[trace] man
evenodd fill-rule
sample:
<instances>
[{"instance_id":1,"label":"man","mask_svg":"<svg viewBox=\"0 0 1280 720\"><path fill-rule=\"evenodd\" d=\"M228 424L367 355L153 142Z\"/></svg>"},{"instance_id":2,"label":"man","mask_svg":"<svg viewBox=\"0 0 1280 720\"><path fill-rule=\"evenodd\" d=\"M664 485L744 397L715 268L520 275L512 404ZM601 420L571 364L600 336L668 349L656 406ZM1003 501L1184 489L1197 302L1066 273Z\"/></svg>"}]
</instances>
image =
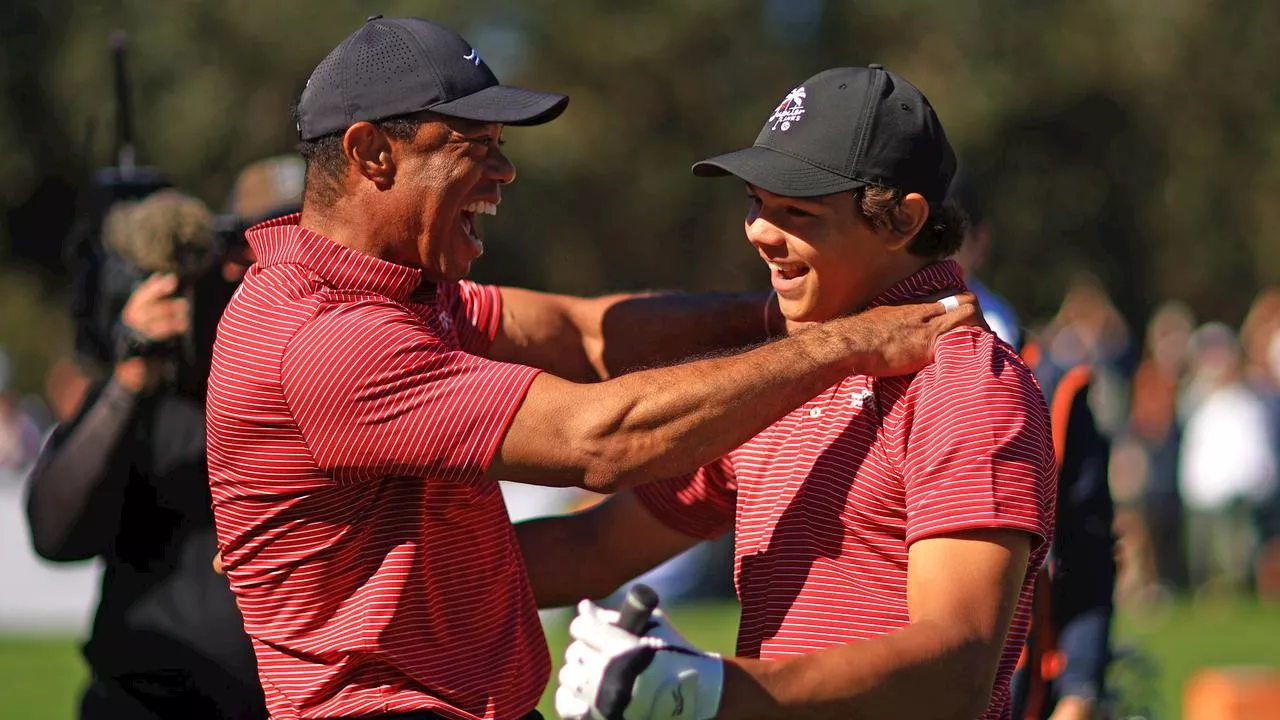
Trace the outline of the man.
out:
<instances>
[{"instance_id":1,"label":"man","mask_svg":"<svg viewBox=\"0 0 1280 720\"><path fill-rule=\"evenodd\" d=\"M967 214L969 224L965 239L955 257L965 276L965 284L976 296L983 311L984 320L994 333L1017 351L1022 346L1022 330L1017 313L1004 297L987 287L979 278L992 246L992 229L977 195L977 189L971 172L962 165L957 171L950 190L951 199Z\"/></svg>"},{"instance_id":2,"label":"man","mask_svg":"<svg viewBox=\"0 0 1280 720\"><path fill-rule=\"evenodd\" d=\"M475 48L450 30L424 20L373 17L319 63L298 103L298 124L308 175L301 215L251 229L247 237L258 259L222 318L208 400L210 473L222 560L255 647L271 713L274 718L377 717L518 718L531 715L549 677L549 658L518 546L501 501L498 479L610 491L692 471L743 441L848 372L891 374L923 366L936 335L976 317L970 296L848 317L741 354L626 375L590 385L573 382L763 339L761 300L612 297L585 301L463 281L483 249L476 216L494 213L516 170L501 151L503 125L537 125L560 115L567 97L501 86Z\"/></svg>"},{"instance_id":3,"label":"man","mask_svg":"<svg viewBox=\"0 0 1280 720\"><path fill-rule=\"evenodd\" d=\"M216 321L248 262L240 251L217 243L212 213L198 200L165 189L135 203L120 203L107 217L104 244L112 251L96 306L116 309L108 328L80 329L79 335L115 336L108 378L90 384L76 412L53 431L29 477L27 514L34 550L55 563L101 558L104 566L100 599L84 654L91 676L79 709L83 720L155 720L168 717L201 720L250 720L268 716L252 650L227 582L211 570L207 561L216 548L205 454L204 393ZM184 247L215 249L198 271L182 279L176 273L156 272L133 288L134 278L149 269L135 266L138 260L165 255L174 234L185 237ZM254 191L255 202L277 204L289 202L269 186ZM181 266L181 256L174 252L162 260Z\"/></svg>"},{"instance_id":4,"label":"man","mask_svg":"<svg viewBox=\"0 0 1280 720\"><path fill-rule=\"evenodd\" d=\"M1034 580L1052 534L1054 459L1046 407L1031 373L1010 348L985 329L965 328L939 338L933 362L914 375L874 379L856 371L838 380L750 441L694 474L617 495L590 515L520 528L535 594L546 604L592 595L702 538L736 528L735 578L743 610L736 657L724 659L694 649L660 618L654 634L636 638L615 625L617 615L582 601L556 698L561 716L648 718L1008 718L1009 682L1027 630ZM890 303L962 289L960 268L949 260L962 239L963 215L944 203L955 158L927 98L901 77L874 66L825 70L793 90L775 110L751 148L697 163L695 175L734 175L747 183L746 237L768 265L788 326L822 321ZM575 547L572 562L554 552L557 547Z\"/></svg>"},{"instance_id":5,"label":"man","mask_svg":"<svg viewBox=\"0 0 1280 720\"><path fill-rule=\"evenodd\" d=\"M1011 685L1013 716L1021 720L1087 720L1099 716L1106 673L1111 654L1110 637L1116 570L1112 532L1114 509L1108 477L1111 443L1099 430L1088 400L1092 373L1087 364L1061 369L1033 343L1023 348L1016 314L1004 298L978 284L977 276L992 245L992 230L973 176L962 170L952 182L951 193L970 220L969 232L957 258L966 274L966 285L977 295L990 329L1021 354L1033 370L1050 408L1055 450L1059 466L1055 535L1045 566L1041 569L1027 642Z\"/></svg>"}]
</instances>

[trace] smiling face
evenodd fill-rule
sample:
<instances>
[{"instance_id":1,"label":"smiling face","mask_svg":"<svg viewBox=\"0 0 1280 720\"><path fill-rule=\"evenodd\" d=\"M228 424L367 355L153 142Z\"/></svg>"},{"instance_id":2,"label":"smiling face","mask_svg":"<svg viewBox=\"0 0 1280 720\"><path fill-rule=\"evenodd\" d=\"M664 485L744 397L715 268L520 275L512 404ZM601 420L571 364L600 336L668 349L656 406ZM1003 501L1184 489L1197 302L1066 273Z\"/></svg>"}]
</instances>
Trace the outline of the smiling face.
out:
<instances>
[{"instance_id":1,"label":"smiling face","mask_svg":"<svg viewBox=\"0 0 1280 720\"><path fill-rule=\"evenodd\" d=\"M887 289L909 275L922 265L922 259L909 254L906 249L909 238L891 230L873 228L855 207L856 197L850 191L812 198L800 198L781 196L748 184L746 188L749 206L744 228L748 239L768 265L782 314L792 323L820 322L861 310Z\"/></svg>"},{"instance_id":2,"label":"smiling face","mask_svg":"<svg viewBox=\"0 0 1280 720\"><path fill-rule=\"evenodd\" d=\"M501 198L500 186L514 181L515 167L501 151L502 125L431 116L413 137L402 141L390 140L395 162L394 177L384 190L385 217L397 226L390 229L399 242L384 255L395 262L422 268L427 277L434 280L457 281L467 276L471 265L483 252L483 242L478 228L477 215L496 215Z\"/></svg>"}]
</instances>

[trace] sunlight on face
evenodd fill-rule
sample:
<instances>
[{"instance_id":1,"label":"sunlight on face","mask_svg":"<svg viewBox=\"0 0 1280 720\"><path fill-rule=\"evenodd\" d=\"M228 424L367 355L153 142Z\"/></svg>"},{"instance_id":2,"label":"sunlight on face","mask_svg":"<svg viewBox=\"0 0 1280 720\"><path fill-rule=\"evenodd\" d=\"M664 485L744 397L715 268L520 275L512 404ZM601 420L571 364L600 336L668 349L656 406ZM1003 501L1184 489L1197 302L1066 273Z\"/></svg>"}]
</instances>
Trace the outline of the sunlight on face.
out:
<instances>
[{"instance_id":1,"label":"sunlight on face","mask_svg":"<svg viewBox=\"0 0 1280 720\"><path fill-rule=\"evenodd\" d=\"M887 234L871 227L856 210L852 192L844 192L813 198L796 198L777 195L749 184L746 188L749 205L745 226L747 238L767 264L783 315L791 322L819 322L860 310L883 291L886 271L895 252L889 245Z\"/></svg>"},{"instance_id":2,"label":"sunlight on face","mask_svg":"<svg viewBox=\"0 0 1280 720\"><path fill-rule=\"evenodd\" d=\"M453 281L466 277L472 264L484 251L477 215L496 215L501 198L500 186L513 182L516 168L501 151L503 125L437 117L424 124L415 138L397 146L396 190L403 202L402 215L410 226L406 234L413 239L416 263L430 279Z\"/></svg>"}]
</instances>

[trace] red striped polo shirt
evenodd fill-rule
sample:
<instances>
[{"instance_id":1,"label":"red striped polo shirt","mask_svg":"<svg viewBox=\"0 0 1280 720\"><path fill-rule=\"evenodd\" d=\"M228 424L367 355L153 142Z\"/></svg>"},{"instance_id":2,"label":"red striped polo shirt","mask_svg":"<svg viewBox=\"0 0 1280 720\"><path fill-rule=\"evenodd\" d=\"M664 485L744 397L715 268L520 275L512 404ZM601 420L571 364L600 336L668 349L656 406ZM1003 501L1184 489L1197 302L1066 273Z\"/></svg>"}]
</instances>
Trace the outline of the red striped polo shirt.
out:
<instances>
[{"instance_id":1,"label":"red striped polo shirt","mask_svg":"<svg viewBox=\"0 0 1280 720\"><path fill-rule=\"evenodd\" d=\"M722 459L692 476L641 487L638 494L652 513L674 529L696 537L713 537L735 527L735 581L742 607L738 655L772 660L885 634L909 624L906 590L908 549L915 540L966 529L1014 528L1034 535L1033 550L986 718L999 719L1008 712L1010 680L1028 629L1035 572L1048 549L1056 492L1055 460L1046 407L1034 376L1013 350L987 331L963 328L938 340L934 362L915 375L891 378L851 376L835 384ZM930 265L885 293L875 304L892 303L964 287L957 265L947 262Z\"/></svg>"},{"instance_id":2,"label":"red striped polo shirt","mask_svg":"<svg viewBox=\"0 0 1280 720\"><path fill-rule=\"evenodd\" d=\"M450 718L516 718L534 709L549 677L549 656L518 546L496 483L482 478L537 370L483 358L500 322L499 290L470 283L423 283L420 271L362 254L298 226L295 215L251 229L248 238L257 258L219 323L208 394L208 454L215 518L225 566L254 646L270 712L278 720L431 709Z\"/></svg>"}]
</instances>

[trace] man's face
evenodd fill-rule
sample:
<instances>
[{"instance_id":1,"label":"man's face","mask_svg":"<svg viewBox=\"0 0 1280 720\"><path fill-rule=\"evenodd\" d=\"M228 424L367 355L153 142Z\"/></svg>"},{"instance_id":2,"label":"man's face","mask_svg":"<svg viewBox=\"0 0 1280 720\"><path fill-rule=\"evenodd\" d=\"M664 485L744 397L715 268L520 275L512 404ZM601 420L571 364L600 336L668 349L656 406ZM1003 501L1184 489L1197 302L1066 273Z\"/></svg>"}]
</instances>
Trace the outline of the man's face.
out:
<instances>
[{"instance_id":1,"label":"man's face","mask_svg":"<svg viewBox=\"0 0 1280 720\"><path fill-rule=\"evenodd\" d=\"M746 236L770 268L772 284L777 293L781 312L792 323L819 322L860 310L878 296L893 253L886 235L869 225L855 209L853 193L845 192L813 198L796 198L777 195L749 184L746 188L749 205L745 226Z\"/></svg>"},{"instance_id":2,"label":"man's face","mask_svg":"<svg viewBox=\"0 0 1280 720\"><path fill-rule=\"evenodd\" d=\"M500 186L512 182L515 176L515 167L500 150L502 125L434 116L432 120L424 123L414 138L404 142L395 142L396 164L392 199L397 209L393 214L405 227L396 229L398 237L413 238L413 246L402 248L404 256L398 261L424 269L426 276L434 280L457 281L467 276L472 262L483 254L483 244L477 221L477 215L495 215L500 201Z\"/></svg>"}]
</instances>

